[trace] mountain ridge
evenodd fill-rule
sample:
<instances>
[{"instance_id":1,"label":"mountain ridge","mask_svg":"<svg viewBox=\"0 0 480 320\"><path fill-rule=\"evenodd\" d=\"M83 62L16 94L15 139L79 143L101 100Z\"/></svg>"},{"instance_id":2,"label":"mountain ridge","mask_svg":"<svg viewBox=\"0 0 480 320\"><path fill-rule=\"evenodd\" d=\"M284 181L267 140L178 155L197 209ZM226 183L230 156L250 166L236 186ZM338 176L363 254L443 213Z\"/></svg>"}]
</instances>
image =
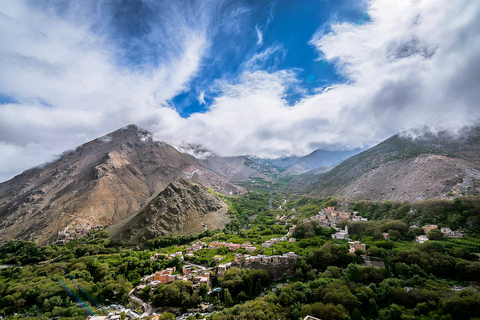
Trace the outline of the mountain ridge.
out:
<instances>
[{"instance_id":1,"label":"mountain ridge","mask_svg":"<svg viewBox=\"0 0 480 320\"><path fill-rule=\"evenodd\" d=\"M289 183L285 189L292 193L299 190L313 196L324 196L331 195L353 199L392 200L414 201L429 198L446 198L448 193L459 194L477 194L480 177L480 127L465 128L457 135L444 131L437 134L429 132L418 133L416 138L409 137L408 131L397 134L374 146L346 160L330 171L325 173L316 175L309 173L303 174Z\"/></svg>"}]
</instances>

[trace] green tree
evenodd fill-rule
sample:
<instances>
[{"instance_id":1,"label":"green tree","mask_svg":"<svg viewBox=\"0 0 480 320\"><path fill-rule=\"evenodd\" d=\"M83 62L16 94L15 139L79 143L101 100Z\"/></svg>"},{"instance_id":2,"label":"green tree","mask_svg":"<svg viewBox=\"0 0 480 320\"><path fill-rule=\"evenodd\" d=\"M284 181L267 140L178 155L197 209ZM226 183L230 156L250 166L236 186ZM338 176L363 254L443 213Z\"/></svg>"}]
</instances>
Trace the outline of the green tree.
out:
<instances>
[{"instance_id":1,"label":"green tree","mask_svg":"<svg viewBox=\"0 0 480 320\"><path fill-rule=\"evenodd\" d=\"M225 305L229 306L233 306L234 302L230 293L228 289L224 289L223 295L224 297L224 301Z\"/></svg>"},{"instance_id":2,"label":"green tree","mask_svg":"<svg viewBox=\"0 0 480 320\"><path fill-rule=\"evenodd\" d=\"M431 229L431 230L427 232L427 238L430 240L441 240L443 237L443 235L440 230L436 229Z\"/></svg>"}]
</instances>

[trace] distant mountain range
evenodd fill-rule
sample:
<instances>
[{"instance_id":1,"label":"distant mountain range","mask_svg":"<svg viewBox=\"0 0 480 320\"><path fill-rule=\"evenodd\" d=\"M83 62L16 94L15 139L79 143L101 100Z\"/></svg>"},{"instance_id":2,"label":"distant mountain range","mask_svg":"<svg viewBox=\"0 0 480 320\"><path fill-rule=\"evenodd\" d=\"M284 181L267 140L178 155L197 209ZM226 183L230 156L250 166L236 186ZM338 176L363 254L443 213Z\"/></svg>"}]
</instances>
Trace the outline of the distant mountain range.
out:
<instances>
[{"instance_id":1,"label":"distant mountain range","mask_svg":"<svg viewBox=\"0 0 480 320\"><path fill-rule=\"evenodd\" d=\"M480 127L465 129L455 134L445 131L436 134L420 129L404 132L393 136L381 143L346 160L331 170L322 174L306 173L298 177L289 183L285 190L292 193L306 193L312 196L323 197L332 195L355 200L361 199L413 201L435 197L440 198L472 194L479 194L480 180Z\"/></svg>"}]
</instances>

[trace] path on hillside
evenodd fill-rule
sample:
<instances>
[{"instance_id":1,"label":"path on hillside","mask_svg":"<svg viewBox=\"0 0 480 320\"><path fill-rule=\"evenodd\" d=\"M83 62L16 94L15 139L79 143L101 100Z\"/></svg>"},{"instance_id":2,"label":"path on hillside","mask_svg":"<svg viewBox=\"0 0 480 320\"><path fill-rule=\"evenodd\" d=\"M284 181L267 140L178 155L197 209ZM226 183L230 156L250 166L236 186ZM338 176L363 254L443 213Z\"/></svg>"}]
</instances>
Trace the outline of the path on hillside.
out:
<instances>
[{"instance_id":1,"label":"path on hillside","mask_svg":"<svg viewBox=\"0 0 480 320\"><path fill-rule=\"evenodd\" d=\"M203 270L204 271L206 271L211 270L217 268L215 267L208 268L200 265L194 264L190 262L186 262L185 261L186 265L189 265L197 267Z\"/></svg>"},{"instance_id":2,"label":"path on hillside","mask_svg":"<svg viewBox=\"0 0 480 320\"><path fill-rule=\"evenodd\" d=\"M140 298L136 297L133 293L135 289L132 289L129 294L130 299L131 299L136 303L142 305L145 311L144 312L144 313L139 316L139 318L143 318L149 316L153 311L151 304L143 302Z\"/></svg>"}]
</instances>

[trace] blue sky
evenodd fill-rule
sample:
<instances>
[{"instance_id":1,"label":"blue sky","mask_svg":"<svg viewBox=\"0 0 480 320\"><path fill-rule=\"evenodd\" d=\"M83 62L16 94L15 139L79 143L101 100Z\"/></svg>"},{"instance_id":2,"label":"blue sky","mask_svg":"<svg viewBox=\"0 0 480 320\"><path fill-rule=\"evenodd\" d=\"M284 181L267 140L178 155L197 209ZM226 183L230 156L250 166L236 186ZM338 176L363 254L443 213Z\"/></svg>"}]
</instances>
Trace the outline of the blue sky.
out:
<instances>
[{"instance_id":1,"label":"blue sky","mask_svg":"<svg viewBox=\"0 0 480 320\"><path fill-rule=\"evenodd\" d=\"M0 180L8 179L28 168L55 159L55 155L123 126L134 123L152 132L155 138L177 146L187 143L201 144L221 155L254 155L271 158L307 154L317 149L346 150L369 147L398 132L427 124L433 131L441 129L457 130L460 126L476 124L480 115L480 32L480 2L467 0L319 0L289 1L180 0L172 1L143 0L6 0L0 7Z\"/></svg>"},{"instance_id":2,"label":"blue sky","mask_svg":"<svg viewBox=\"0 0 480 320\"><path fill-rule=\"evenodd\" d=\"M205 26L210 42L199 67L189 81L188 87L167 101L185 118L193 113L205 112L214 99L221 94L215 84L215 80L233 81L246 68L245 63L268 48L277 48L275 52L260 62L254 67L271 71L286 69L295 69L301 82L295 84L296 89L290 88L285 98L291 106L303 97L299 90L310 91L346 81L335 69L335 65L322 58L318 51L309 41L318 30L329 31L329 26L333 20L337 22L363 23L366 21L365 4L361 1L249 1L243 2L233 1L216 4L217 8L213 9L215 17ZM93 32L105 31L112 46L116 47L116 64L133 70L146 68L163 63L177 49L165 39L150 38L154 28L162 25L162 11L172 10L166 3L134 1L118 1L112 7L112 2L100 2L97 22L90 27ZM58 5L53 7L61 17L70 14L68 6ZM191 15L185 8L186 23L195 24L196 14ZM191 3L183 1L182 5L188 7ZM103 25L105 20L109 20L108 26Z\"/></svg>"},{"instance_id":3,"label":"blue sky","mask_svg":"<svg viewBox=\"0 0 480 320\"><path fill-rule=\"evenodd\" d=\"M238 34L232 34L220 32L213 37L210 55L206 56L198 73L192 80L190 89L173 98L172 102L184 117L196 112L206 111L213 98L219 94L212 85L216 79L228 78L235 78L237 74L242 72L243 64L255 55L262 52L266 48L278 46L279 50L263 61L259 67L268 70L297 69L299 78L304 80L294 86L310 91L315 88L323 87L346 80L336 72L334 65L319 57L319 53L309 41L318 29L333 17L339 20L348 21L355 21L363 17L362 6L351 1L305 1L301 2L281 1L263 2L256 2ZM290 105L301 99L301 95L290 89L285 97ZM205 104L200 102L198 97L204 91Z\"/></svg>"}]
</instances>

